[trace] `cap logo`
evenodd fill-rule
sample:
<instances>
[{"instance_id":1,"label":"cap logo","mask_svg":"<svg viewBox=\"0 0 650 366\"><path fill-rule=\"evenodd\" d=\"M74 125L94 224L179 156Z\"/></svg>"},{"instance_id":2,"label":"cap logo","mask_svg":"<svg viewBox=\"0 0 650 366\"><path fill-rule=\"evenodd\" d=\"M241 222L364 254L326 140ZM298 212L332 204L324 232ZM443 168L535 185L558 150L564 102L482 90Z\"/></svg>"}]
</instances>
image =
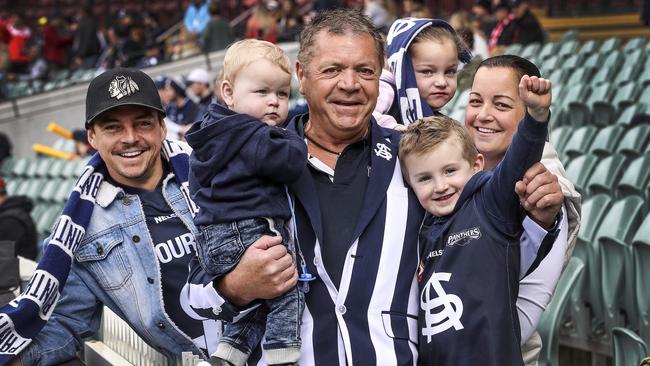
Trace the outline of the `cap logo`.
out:
<instances>
[{"instance_id":1,"label":"cap logo","mask_svg":"<svg viewBox=\"0 0 650 366\"><path fill-rule=\"evenodd\" d=\"M122 75L118 75L110 84L108 89L111 98L121 99L122 97L134 95L139 90L139 86L133 81L131 77L126 77Z\"/></svg>"}]
</instances>

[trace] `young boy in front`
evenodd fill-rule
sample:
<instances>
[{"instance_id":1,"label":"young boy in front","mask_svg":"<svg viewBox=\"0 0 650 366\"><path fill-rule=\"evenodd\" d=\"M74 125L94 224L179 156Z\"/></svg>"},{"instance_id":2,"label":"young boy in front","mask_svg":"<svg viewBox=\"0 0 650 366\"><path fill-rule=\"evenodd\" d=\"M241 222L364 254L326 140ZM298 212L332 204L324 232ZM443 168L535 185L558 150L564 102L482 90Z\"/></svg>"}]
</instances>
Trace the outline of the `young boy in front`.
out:
<instances>
[{"instance_id":1,"label":"young boy in front","mask_svg":"<svg viewBox=\"0 0 650 366\"><path fill-rule=\"evenodd\" d=\"M519 83L519 92L527 107L527 112L502 163L491 172L481 172L484 162L483 156L478 153L469 134L461 124L445 116L428 117L411 124L401 138L399 154L405 177L427 212L420 231L419 240L420 265L418 271L420 312L419 317L419 364L441 366L488 365L523 365L520 347L520 329L515 305L519 279L519 243L524 213L514 189L517 182L531 165L540 160L547 134L547 124L551 100L550 81L541 78L524 76Z\"/></svg>"},{"instance_id":2,"label":"young boy in front","mask_svg":"<svg viewBox=\"0 0 650 366\"><path fill-rule=\"evenodd\" d=\"M233 269L247 248L263 235L281 235L290 252L292 240L285 227L292 216L284 186L298 178L306 164L307 150L304 141L294 133L278 127L287 118L291 76L290 60L282 50L269 42L249 39L237 42L227 50L224 60L221 90L226 107L213 103L201 121L196 122L185 136L194 150L190 159L190 190L193 200L200 208L193 220L202 233L197 238L197 254L204 271L217 279ZM301 291L295 287L282 296L265 302L266 305L236 322L226 325L222 338L212 357L221 363L236 365L244 365L252 351L265 335L264 349L267 365L296 364L300 354L300 322L305 300Z\"/></svg>"}]
</instances>

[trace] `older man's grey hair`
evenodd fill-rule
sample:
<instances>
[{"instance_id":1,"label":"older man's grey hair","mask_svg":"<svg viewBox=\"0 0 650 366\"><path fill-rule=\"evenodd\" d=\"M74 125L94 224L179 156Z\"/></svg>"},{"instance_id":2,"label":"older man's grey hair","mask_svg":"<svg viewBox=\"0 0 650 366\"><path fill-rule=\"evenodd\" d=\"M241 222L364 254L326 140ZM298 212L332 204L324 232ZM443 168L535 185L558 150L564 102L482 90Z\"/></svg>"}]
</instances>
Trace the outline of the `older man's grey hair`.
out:
<instances>
[{"instance_id":1,"label":"older man's grey hair","mask_svg":"<svg viewBox=\"0 0 650 366\"><path fill-rule=\"evenodd\" d=\"M345 9L336 9L319 12L314 18L312 22L303 29L300 36L300 49L297 57L303 67L307 68L311 60L316 36L322 31L332 35L348 35L346 34L360 35L367 34L373 38L380 67L383 68L385 55L384 41L380 33L373 25L370 19L357 10Z\"/></svg>"}]
</instances>

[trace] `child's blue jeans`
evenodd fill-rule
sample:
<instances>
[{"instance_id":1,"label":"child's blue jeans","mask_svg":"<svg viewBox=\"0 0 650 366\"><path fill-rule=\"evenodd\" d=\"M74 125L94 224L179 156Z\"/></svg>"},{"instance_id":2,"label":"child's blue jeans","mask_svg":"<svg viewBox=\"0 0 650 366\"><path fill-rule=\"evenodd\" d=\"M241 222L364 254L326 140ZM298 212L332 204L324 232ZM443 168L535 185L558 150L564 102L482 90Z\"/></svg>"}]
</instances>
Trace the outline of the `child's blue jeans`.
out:
<instances>
[{"instance_id":1,"label":"child's blue jeans","mask_svg":"<svg viewBox=\"0 0 650 366\"><path fill-rule=\"evenodd\" d=\"M279 297L265 301L265 305L236 322L227 324L216 352L212 356L225 360L235 365L244 365L248 357L265 335L264 347L267 364L297 363L300 355L300 326L304 302L304 295L296 286ZM215 224L203 227L198 239L197 251L200 263L206 273L216 277L221 277L234 268L241 258L245 250L263 235L281 235L288 251L295 259L295 253L292 249L291 240L283 221L266 218L252 218L224 224Z\"/></svg>"}]
</instances>

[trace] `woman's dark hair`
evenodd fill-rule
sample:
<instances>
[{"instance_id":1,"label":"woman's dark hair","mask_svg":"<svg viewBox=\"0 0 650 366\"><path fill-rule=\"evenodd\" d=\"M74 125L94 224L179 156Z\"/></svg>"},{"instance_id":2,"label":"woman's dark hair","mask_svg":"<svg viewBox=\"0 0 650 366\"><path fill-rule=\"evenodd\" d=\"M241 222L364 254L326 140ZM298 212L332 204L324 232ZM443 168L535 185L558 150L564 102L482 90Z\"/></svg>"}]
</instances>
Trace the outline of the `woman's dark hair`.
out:
<instances>
[{"instance_id":1,"label":"woman's dark hair","mask_svg":"<svg viewBox=\"0 0 650 366\"><path fill-rule=\"evenodd\" d=\"M514 55L500 55L484 59L479 65L478 69L483 67L490 68L502 67L514 70L517 74L519 79L525 75L541 77L541 74L537 66L527 59Z\"/></svg>"}]
</instances>

